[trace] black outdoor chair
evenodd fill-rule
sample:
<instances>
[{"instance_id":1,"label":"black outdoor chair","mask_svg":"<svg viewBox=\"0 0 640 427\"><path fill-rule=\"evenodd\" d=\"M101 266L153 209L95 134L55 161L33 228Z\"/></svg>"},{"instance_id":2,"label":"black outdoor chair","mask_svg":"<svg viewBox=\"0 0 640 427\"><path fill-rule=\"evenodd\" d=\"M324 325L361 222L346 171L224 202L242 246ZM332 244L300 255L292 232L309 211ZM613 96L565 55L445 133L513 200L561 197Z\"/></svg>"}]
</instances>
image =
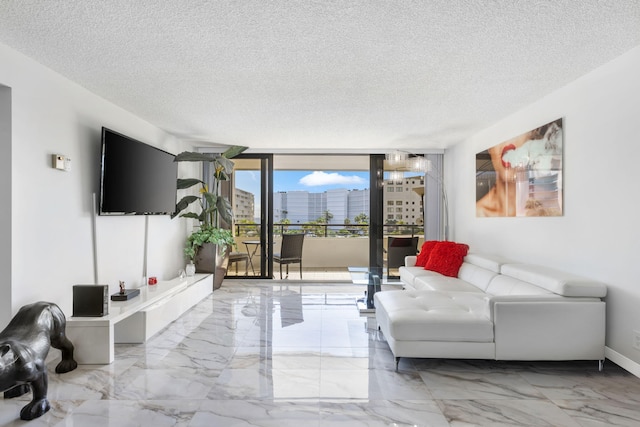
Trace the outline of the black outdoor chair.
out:
<instances>
[{"instance_id":1,"label":"black outdoor chair","mask_svg":"<svg viewBox=\"0 0 640 427\"><path fill-rule=\"evenodd\" d=\"M282 264L286 265L286 272L287 278L289 273L289 264L299 264L300 272L300 277L302 280L302 251L304 236L304 234L283 234L282 239L280 253L274 254L273 257L273 261L280 264L280 279L282 279Z\"/></svg>"},{"instance_id":2,"label":"black outdoor chair","mask_svg":"<svg viewBox=\"0 0 640 427\"><path fill-rule=\"evenodd\" d=\"M387 274L391 277L398 277L391 274L391 269L395 270L404 265L405 257L409 255L416 255L417 251L418 237L388 237L387 254Z\"/></svg>"},{"instance_id":3,"label":"black outdoor chair","mask_svg":"<svg viewBox=\"0 0 640 427\"><path fill-rule=\"evenodd\" d=\"M250 259L249 258L249 254L245 252L230 252L229 257L229 271L234 263L235 265L235 272L238 276L238 263L244 262L245 268L245 276L248 276L248 268Z\"/></svg>"}]
</instances>

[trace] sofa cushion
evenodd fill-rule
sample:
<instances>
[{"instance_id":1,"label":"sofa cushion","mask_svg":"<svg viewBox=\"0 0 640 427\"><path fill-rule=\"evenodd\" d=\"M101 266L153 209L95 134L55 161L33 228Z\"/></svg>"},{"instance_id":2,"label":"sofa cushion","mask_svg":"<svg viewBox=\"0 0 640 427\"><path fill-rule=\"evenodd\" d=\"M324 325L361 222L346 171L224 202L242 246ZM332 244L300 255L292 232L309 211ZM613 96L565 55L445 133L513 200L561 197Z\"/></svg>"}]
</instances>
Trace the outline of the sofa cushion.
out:
<instances>
[{"instance_id":1,"label":"sofa cushion","mask_svg":"<svg viewBox=\"0 0 640 427\"><path fill-rule=\"evenodd\" d=\"M425 241L422 246L419 253L418 253L415 266L419 266L424 267L426 264L432 251L435 246L439 241L432 240L428 241Z\"/></svg>"},{"instance_id":2,"label":"sofa cushion","mask_svg":"<svg viewBox=\"0 0 640 427\"><path fill-rule=\"evenodd\" d=\"M469 245L446 241L443 241L436 244L432 251L426 264L425 269L438 272L446 276L456 277L461 266L468 251Z\"/></svg>"},{"instance_id":3,"label":"sofa cushion","mask_svg":"<svg viewBox=\"0 0 640 427\"><path fill-rule=\"evenodd\" d=\"M602 298L606 296L607 290L606 285L600 282L588 279L561 271L546 267L528 264L504 264L501 268L501 273L538 286L554 293L565 296L576 297L595 297Z\"/></svg>"},{"instance_id":4,"label":"sofa cushion","mask_svg":"<svg viewBox=\"0 0 640 427\"><path fill-rule=\"evenodd\" d=\"M376 315L377 319L387 324L391 335L395 340L418 341L476 342L493 342L493 324L489 318L488 298L482 293L458 292L421 291L386 291L375 293Z\"/></svg>"},{"instance_id":5,"label":"sofa cushion","mask_svg":"<svg viewBox=\"0 0 640 427\"><path fill-rule=\"evenodd\" d=\"M408 288L412 289L414 288L415 280L418 277L426 276L430 277L435 276L441 276L437 272L426 270L422 267L411 267L403 266L399 268L400 280L405 284L406 284Z\"/></svg>"},{"instance_id":6,"label":"sofa cushion","mask_svg":"<svg viewBox=\"0 0 640 427\"><path fill-rule=\"evenodd\" d=\"M549 295L555 295L553 292L528 282L523 281L507 275L496 275L492 280L486 290L487 293L491 295ZM558 298L562 298L559 295Z\"/></svg>"},{"instance_id":7,"label":"sofa cushion","mask_svg":"<svg viewBox=\"0 0 640 427\"><path fill-rule=\"evenodd\" d=\"M503 258L498 256L492 255L488 255L472 253L468 253L465 257L465 262L491 271L495 273L500 273L502 265L511 262Z\"/></svg>"},{"instance_id":8,"label":"sofa cushion","mask_svg":"<svg viewBox=\"0 0 640 427\"><path fill-rule=\"evenodd\" d=\"M482 290L470 283L459 278L451 277L437 274L439 275L425 276L420 276L416 277L413 284L413 288L418 291L423 290L456 291L457 292L483 292Z\"/></svg>"},{"instance_id":9,"label":"sofa cushion","mask_svg":"<svg viewBox=\"0 0 640 427\"><path fill-rule=\"evenodd\" d=\"M498 275L498 273L470 263L465 261L460 268L458 274L458 278L467 282L478 289L476 290L485 291L494 277Z\"/></svg>"}]
</instances>

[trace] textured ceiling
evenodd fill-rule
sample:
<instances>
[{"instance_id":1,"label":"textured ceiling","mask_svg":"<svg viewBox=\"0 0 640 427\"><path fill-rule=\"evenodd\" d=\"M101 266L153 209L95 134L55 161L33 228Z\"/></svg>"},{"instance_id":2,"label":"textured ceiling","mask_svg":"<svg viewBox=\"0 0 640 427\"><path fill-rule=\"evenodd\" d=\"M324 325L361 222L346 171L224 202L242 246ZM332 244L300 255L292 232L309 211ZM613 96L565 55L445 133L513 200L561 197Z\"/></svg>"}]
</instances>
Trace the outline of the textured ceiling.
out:
<instances>
[{"instance_id":1,"label":"textured ceiling","mask_svg":"<svg viewBox=\"0 0 640 427\"><path fill-rule=\"evenodd\" d=\"M419 1L241 0L234 1L118 0L102 1L1 0L0 5L0 41L56 71L101 96L183 139L246 145L256 150L374 150L398 147L413 150L448 147L640 44L640 4L639 0L473 1L423 0Z\"/></svg>"}]
</instances>

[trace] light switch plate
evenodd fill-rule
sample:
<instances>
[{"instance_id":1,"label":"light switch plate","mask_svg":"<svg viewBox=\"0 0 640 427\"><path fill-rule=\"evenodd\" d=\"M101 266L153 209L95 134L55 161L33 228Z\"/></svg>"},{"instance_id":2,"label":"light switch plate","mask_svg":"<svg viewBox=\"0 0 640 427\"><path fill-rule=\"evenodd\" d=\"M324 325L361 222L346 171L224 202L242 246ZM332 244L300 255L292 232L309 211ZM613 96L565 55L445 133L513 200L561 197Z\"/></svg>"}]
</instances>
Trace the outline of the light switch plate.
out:
<instances>
[{"instance_id":1,"label":"light switch plate","mask_svg":"<svg viewBox=\"0 0 640 427\"><path fill-rule=\"evenodd\" d=\"M66 156L59 154L53 154L52 157L52 167L59 170L70 171L71 167L71 160Z\"/></svg>"}]
</instances>

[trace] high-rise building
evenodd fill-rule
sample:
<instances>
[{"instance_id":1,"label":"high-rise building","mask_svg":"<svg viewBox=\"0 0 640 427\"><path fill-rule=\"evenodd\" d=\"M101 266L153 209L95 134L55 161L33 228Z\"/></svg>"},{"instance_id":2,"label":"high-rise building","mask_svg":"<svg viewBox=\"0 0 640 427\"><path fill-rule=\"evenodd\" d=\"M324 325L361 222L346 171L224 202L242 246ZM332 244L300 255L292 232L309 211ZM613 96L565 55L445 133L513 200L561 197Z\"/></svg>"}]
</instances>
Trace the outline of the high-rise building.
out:
<instances>
[{"instance_id":1,"label":"high-rise building","mask_svg":"<svg viewBox=\"0 0 640 427\"><path fill-rule=\"evenodd\" d=\"M288 218L291 224L301 224L316 220L324 217L327 211L331 214L330 224L344 224L347 218L352 224L358 215L363 214L369 216L370 194L369 189L356 190L334 189L323 192L313 193L306 191L288 191L279 192L274 195L274 222L279 222ZM424 220L423 208L424 176L410 176L397 181L385 180L383 201L384 205L384 218L386 223L396 223L400 222L411 225L422 225Z\"/></svg>"},{"instance_id":2,"label":"high-rise building","mask_svg":"<svg viewBox=\"0 0 640 427\"><path fill-rule=\"evenodd\" d=\"M287 211L286 218L289 219L291 224L302 224L307 222L310 220L308 207L310 202L310 193L306 191L290 191L288 192L284 192L286 204L282 207Z\"/></svg>"},{"instance_id":3,"label":"high-rise building","mask_svg":"<svg viewBox=\"0 0 640 427\"><path fill-rule=\"evenodd\" d=\"M288 212L286 209L286 192L276 192L273 196L273 219L276 224L287 218Z\"/></svg>"},{"instance_id":4,"label":"high-rise building","mask_svg":"<svg viewBox=\"0 0 640 427\"><path fill-rule=\"evenodd\" d=\"M325 192L327 203L326 202L327 210L331 216L328 223L340 224L344 224L345 220L348 216L348 198L350 191L346 189L332 189Z\"/></svg>"},{"instance_id":5,"label":"high-rise building","mask_svg":"<svg viewBox=\"0 0 640 427\"><path fill-rule=\"evenodd\" d=\"M423 208L424 176L413 176L411 177L405 177L401 180L396 181L388 180L384 182L385 189L383 198L385 223L397 223L401 221L405 224L414 224L418 225L423 224L424 220Z\"/></svg>"},{"instance_id":6,"label":"high-rise building","mask_svg":"<svg viewBox=\"0 0 640 427\"><path fill-rule=\"evenodd\" d=\"M347 216L353 224L355 222L355 218L360 214L364 214L369 218L370 200L370 192L368 188L360 190L355 189L349 191L347 212Z\"/></svg>"},{"instance_id":7,"label":"high-rise building","mask_svg":"<svg viewBox=\"0 0 640 427\"><path fill-rule=\"evenodd\" d=\"M306 191L283 191L274 194L273 202L274 206L274 222L278 223L287 218L291 224L302 224L325 217L327 210L331 215L330 223L343 224L348 217L352 223L355 217L363 213L368 216L369 212L369 189L359 190L336 189L323 192L314 193Z\"/></svg>"},{"instance_id":8,"label":"high-rise building","mask_svg":"<svg viewBox=\"0 0 640 427\"><path fill-rule=\"evenodd\" d=\"M307 214L308 220L306 221L313 221L324 216L327 209L327 202L326 195L323 191L323 193L309 193L309 201Z\"/></svg>"},{"instance_id":9,"label":"high-rise building","mask_svg":"<svg viewBox=\"0 0 640 427\"><path fill-rule=\"evenodd\" d=\"M254 194L247 191L235 188L234 200L234 215L236 221L243 220L248 220L252 222L254 221L255 198Z\"/></svg>"}]
</instances>

